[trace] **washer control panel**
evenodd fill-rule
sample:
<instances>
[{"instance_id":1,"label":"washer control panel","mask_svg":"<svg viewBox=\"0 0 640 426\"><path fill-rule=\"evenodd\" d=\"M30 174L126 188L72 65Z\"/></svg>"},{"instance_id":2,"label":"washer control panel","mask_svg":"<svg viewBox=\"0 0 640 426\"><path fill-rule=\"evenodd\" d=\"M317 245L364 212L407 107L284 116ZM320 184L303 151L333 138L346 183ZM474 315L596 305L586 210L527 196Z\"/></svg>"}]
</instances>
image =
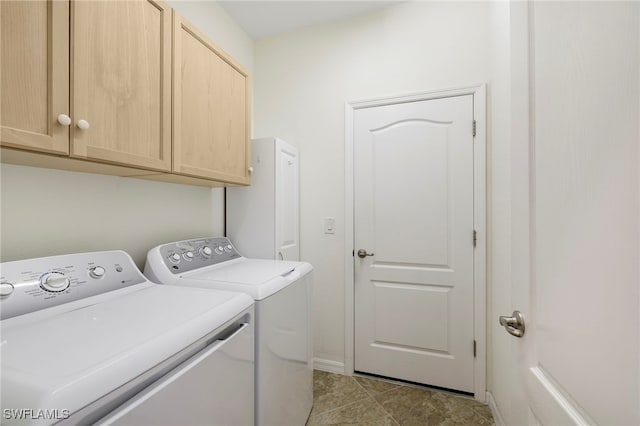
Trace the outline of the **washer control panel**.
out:
<instances>
[{"instance_id":1,"label":"washer control panel","mask_svg":"<svg viewBox=\"0 0 640 426\"><path fill-rule=\"evenodd\" d=\"M0 263L0 320L92 296L147 281L128 254L122 251L108 251L46 257Z\"/></svg>"},{"instance_id":2,"label":"washer control panel","mask_svg":"<svg viewBox=\"0 0 640 426\"><path fill-rule=\"evenodd\" d=\"M159 251L166 267L175 274L183 273L192 270L213 265L241 257L228 238L222 237L188 240L166 244L159 247Z\"/></svg>"}]
</instances>

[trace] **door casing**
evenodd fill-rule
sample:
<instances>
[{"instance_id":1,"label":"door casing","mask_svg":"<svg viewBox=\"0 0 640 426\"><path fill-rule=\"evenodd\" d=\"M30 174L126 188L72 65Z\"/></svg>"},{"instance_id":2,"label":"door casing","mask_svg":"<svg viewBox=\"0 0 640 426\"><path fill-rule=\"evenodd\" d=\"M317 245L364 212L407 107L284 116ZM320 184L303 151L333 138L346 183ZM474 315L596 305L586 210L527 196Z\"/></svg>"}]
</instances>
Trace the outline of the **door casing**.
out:
<instances>
[{"instance_id":1,"label":"door casing","mask_svg":"<svg viewBox=\"0 0 640 426\"><path fill-rule=\"evenodd\" d=\"M474 362L474 393L476 401L485 402L486 398L486 84L478 84L456 88L350 102L345 103L345 354L344 373L351 376L354 372L354 302L354 228L354 113L356 109L464 95L473 95L474 119L476 123L473 158L474 168L474 206L473 211L474 225L477 235L477 243L474 252L474 337L476 344L476 356Z\"/></svg>"}]
</instances>

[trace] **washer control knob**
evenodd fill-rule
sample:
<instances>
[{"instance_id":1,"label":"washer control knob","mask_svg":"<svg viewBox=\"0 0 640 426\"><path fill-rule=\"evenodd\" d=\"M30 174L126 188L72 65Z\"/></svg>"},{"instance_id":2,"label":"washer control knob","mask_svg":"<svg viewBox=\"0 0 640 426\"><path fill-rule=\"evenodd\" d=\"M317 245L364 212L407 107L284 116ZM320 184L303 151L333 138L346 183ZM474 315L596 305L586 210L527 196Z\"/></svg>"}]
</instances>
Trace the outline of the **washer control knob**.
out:
<instances>
[{"instance_id":1,"label":"washer control knob","mask_svg":"<svg viewBox=\"0 0 640 426\"><path fill-rule=\"evenodd\" d=\"M6 282L1 282L0 285L0 296L3 297L9 296L14 291L14 287L12 283Z\"/></svg>"},{"instance_id":2,"label":"washer control knob","mask_svg":"<svg viewBox=\"0 0 640 426\"><path fill-rule=\"evenodd\" d=\"M178 253L174 253L170 255L169 255L168 259L173 263L179 263L181 258L180 259L180 255Z\"/></svg>"},{"instance_id":3,"label":"washer control knob","mask_svg":"<svg viewBox=\"0 0 640 426\"><path fill-rule=\"evenodd\" d=\"M229 252L228 253L232 251L232 247L231 244L227 244L224 248L225 252Z\"/></svg>"},{"instance_id":4,"label":"washer control knob","mask_svg":"<svg viewBox=\"0 0 640 426\"><path fill-rule=\"evenodd\" d=\"M221 246L217 246L215 249L215 253L218 255L222 254L224 251L223 247Z\"/></svg>"},{"instance_id":5,"label":"washer control knob","mask_svg":"<svg viewBox=\"0 0 640 426\"><path fill-rule=\"evenodd\" d=\"M183 254L184 259L189 261L193 260L194 256L193 252L189 251Z\"/></svg>"},{"instance_id":6,"label":"washer control knob","mask_svg":"<svg viewBox=\"0 0 640 426\"><path fill-rule=\"evenodd\" d=\"M212 254L212 250L209 246L205 246L200 249L200 253L204 256L206 257L210 257Z\"/></svg>"},{"instance_id":7,"label":"washer control knob","mask_svg":"<svg viewBox=\"0 0 640 426\"><path fill-rule=\"evenodd\" d=\"M67 276L60 272L51 272L42 276L40 282L42 288L47 291L54 292L61 292L67 289L70 285L70 281Z\"/></svg>"},{"instance_id":8,"label":"washer control knob","mask_svg":"<svg viewBox=\"0 0 640 426\"><path fill-rule=\"evenodd\" d=\"M92 278L96 279L100 279L101 278L105 275L106 271L103 267L99 266L98 266L91 268L89 274Z\"/></svg>"}]
</instances>

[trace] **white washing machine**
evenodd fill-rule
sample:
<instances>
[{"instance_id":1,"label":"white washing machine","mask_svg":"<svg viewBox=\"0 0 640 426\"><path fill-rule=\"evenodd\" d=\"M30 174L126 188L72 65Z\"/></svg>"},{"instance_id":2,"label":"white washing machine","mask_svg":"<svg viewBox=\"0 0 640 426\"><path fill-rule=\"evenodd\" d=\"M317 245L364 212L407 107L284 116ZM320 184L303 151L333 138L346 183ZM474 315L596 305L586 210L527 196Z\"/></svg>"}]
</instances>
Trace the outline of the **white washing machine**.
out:
<instances>
[{"instance_id":1,"label":"white washing machine","mask_svg":"<svg viewBox=\"0 0 640 426\"><path fill-rule=\"evenodd\" d=\"M2 263L0 267L1 390L2 424L73 425L77 424L180 425L194 424L245 425L253 423L254 369L254 302L245 294L194 288L163 286L148 282L125 251L109 251L58 256Z\"/></svg>"},{"instance_id":2,"label":"white washing machine","mask_svg":"<svg viewBox=\"0 0 640 426\"><path fill-rule=\"evenodd\" d=\"M301 426L306 423L313 404L313 378L311 324L311 277L312 267L309 263L243 258L226 237L188 240L161 245L149 251L144 273L152 281L172 285L211 288L244 292L255 299L256 323L256 425Z\"/></svg>"}]
</instances>

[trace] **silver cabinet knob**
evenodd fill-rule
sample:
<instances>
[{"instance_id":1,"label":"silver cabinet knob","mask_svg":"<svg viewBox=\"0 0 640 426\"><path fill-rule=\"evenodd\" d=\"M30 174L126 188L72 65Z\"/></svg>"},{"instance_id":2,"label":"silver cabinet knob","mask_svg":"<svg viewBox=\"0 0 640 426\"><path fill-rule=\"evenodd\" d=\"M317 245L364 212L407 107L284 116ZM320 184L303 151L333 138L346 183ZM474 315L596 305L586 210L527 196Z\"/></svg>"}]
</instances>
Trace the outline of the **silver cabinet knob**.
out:
<instances>
[{"instance_id":1,"label":"silver cabinet knob","mask_svg":"<svg viewBox=\"0 0 640 426\"><path fill-rule=\"evenodd\" d=\"M503 316L499 316L499 323L512 335L519 338L523 337L525 330L525 325L524 316L517 310L513 312L511 317Z\"/></svg>"},{"instance_id":2,"label":"silver cabinet knob","mask_svg":"<svg viewBox=\"0 0 640 426\"><path fill-rule=\"evenodd\" d=\"M374 256L374 253L366 253L368 252L364 249L360 249L357 251L357 255L361 258L364 258L368 256Z\"/></svg>"}]
</instances>

